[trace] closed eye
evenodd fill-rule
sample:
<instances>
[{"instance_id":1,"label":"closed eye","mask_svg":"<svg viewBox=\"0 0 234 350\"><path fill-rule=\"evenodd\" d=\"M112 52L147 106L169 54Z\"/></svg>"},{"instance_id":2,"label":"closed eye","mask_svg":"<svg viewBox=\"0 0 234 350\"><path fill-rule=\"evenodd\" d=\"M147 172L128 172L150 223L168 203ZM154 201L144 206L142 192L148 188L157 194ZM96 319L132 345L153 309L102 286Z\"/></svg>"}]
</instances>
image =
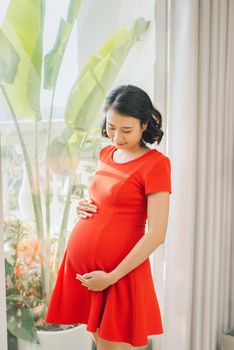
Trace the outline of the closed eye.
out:
<instances>
[{"instance_id":1,"label":"closed eye","mask_svg":"<svg viewBox=\"0 0 234 350\"><path fill-rule=\"evenodd\" d=\"M132 131L122 131L125 133L130 133ZM114 129L109 127L109 130L116 130Z\"/></svg>"}]
</instances>

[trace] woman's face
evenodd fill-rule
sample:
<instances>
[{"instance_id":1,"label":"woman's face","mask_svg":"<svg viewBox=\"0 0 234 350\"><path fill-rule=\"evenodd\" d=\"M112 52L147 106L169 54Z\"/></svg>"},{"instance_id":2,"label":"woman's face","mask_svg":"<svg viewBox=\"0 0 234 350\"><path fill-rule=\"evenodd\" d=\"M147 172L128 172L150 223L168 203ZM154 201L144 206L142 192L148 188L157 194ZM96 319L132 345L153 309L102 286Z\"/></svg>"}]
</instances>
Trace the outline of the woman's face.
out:
<instances>
[{"instance_id":1,"label":"woman's face","mask_svg":"<svg viewBox=\"0 0 234 350\"><path fill-rule=\"evenodd\" d=\"M140 120L134 117L126 115L122 115L112 109L109 109L106 114L106 131L108 136L116 147L123 149L131 149L135 147L140 146L140 142L143 131L147 128L147 123L141 127Z\"/></svg>"}]
</instances>

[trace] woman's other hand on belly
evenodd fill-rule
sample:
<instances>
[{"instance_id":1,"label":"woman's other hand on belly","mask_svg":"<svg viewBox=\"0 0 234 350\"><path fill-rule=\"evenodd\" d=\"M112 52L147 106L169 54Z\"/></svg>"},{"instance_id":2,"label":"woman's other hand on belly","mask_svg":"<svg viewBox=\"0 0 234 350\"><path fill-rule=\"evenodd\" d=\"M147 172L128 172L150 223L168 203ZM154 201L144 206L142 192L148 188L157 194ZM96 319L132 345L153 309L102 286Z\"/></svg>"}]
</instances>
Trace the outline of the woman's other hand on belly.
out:
<instances>
[{"instance_id":1,"label":"woman's other hand on belly","mask_svg":"<svg viewBox=\"0 0 234 350\"><path fill-rule=\"evenodd\" d=\"M97 270L89 273L83 274L85 275L76 274L76 279L80 280L82 285L88 288L88 290L97 291L101 291L105 289L111 285L115 282L111 273L105 272L101 270Z\"/></svg>"},{"instance_id":2,"label":"woman's other hand on belly","mask_svg":"<svg viewBox=\"0 0 234 350\"><path fill-rule=\"evenodd\" d=\"M88 201L86 198L82 198L82 199L78 201L78 206L77 204L76 211L77 213L80 218L86 218L91 217L94 215L88 212L90 212L90 211L94 213L98 212L97 211L97 206Z\"/></svg>"}]
</instances>

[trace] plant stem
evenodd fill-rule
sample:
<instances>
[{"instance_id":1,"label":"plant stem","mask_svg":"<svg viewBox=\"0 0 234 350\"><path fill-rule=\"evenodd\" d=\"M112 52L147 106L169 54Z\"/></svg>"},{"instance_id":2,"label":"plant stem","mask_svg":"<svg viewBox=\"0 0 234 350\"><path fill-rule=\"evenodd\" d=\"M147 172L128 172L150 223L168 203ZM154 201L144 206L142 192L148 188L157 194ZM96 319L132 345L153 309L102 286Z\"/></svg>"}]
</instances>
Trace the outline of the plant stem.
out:
<instances>
[{"instance_id":1,"label":"plant stem","mask_svg":"<svg viewBox=\"0 0 234 350\"><path fill-rule=\"evenodd\" d=\"M2 85L0 86L9 108L14 122L21 146L24 156L27 172L28 177L31 190L31 193L36 224L38 237L40 240L42 237L43 228L42 225L42 218L41 213L38 207L38 201L36 188L34 180L32 168L30 158L25 144L22 135L18 122L17 118L15 114L12 106L4 87Z\"/></svg>"},{"instance_id":2,"label":"plant stem","mask_svg":"<svg viewBox=\"0 0 234 350\"><path fill-rule=\"evenodd\" d=\"M55 87L52 94L52 96L50 110L48 126L46 142L46 155L45 170L46 174L45 175L46 178L45 183L46 181L45 190L45 195L46 217L46 235L45 239L46 243L46 256L49 258L51 254L51 244L50 229L51 231L50 222L50 206L51 200L50 179L50 172L47 160L48 160L48 154L50 142L51 134L52 119L53 113L54 100L55 92ZM48 265L47 274L46 288L47 302L49 301L50 296L53 284L54 284L54 277L52 272L52 268L50 263L48 260Z\"/></svg>"},{"instance_id":3,"label":"plant stem","mask_svg":"<svg viewBox=\"0 0 234 350\"><path fill-rule=\"evenodd\" d=\"M25 144L23 138L19 125L18 121L13 108L4 87L1 84L1 88L11 113L16 129L19 139L24 157L28 178L31 191L32 200L35 219L37 235L41 242L43 242L43 221L42 212L39 204L41 203L40 198L40 193L39 193L35 183L30 158ZM45 271L45 252L43 247L40 252L40 256L42 264L41 263L42 281L42 299L45 295L44 289Z\"/></svg>"},{"instance_id":4,"label":"plant stem","mask_svg":"<svg viewBox=\"0 0 234 350\"><path fill-rule=\"evenodd\" d=\"M75 183L76 175L76 170L75 168L69 176L69 185L66 197L66 200L64 208L62 220L58 239L57 248L54 267L54 271L57 275L59 264L61 263L63 252L64 252L64 248L66 241L67 232L67 228L69 213L71 202L70 200L74 183ZM69 144L67 144L67 148L66 149L67 151L71 169L73 169L72 160L71 154L69 148Z\"/></svg>"}]
</instances>

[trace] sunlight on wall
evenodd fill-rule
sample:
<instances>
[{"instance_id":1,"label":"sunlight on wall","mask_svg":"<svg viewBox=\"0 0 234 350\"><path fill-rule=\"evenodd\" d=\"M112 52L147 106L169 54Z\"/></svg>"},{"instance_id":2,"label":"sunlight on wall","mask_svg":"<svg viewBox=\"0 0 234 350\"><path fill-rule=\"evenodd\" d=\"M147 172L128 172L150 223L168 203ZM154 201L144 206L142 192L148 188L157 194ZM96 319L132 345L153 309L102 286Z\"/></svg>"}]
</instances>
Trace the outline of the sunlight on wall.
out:
<instances>
[{"instance_id":1,"label":"sunlight on wall","mask_svg":"<svg viewBox=\"0 0 234 350\"><path fill-rule=\"evenodd\" d=\"M1 27L5 14L5 13L9 3L9 0L1 0L1 4L0 19L0 25Z\"/></svg>"}]
</instances>

